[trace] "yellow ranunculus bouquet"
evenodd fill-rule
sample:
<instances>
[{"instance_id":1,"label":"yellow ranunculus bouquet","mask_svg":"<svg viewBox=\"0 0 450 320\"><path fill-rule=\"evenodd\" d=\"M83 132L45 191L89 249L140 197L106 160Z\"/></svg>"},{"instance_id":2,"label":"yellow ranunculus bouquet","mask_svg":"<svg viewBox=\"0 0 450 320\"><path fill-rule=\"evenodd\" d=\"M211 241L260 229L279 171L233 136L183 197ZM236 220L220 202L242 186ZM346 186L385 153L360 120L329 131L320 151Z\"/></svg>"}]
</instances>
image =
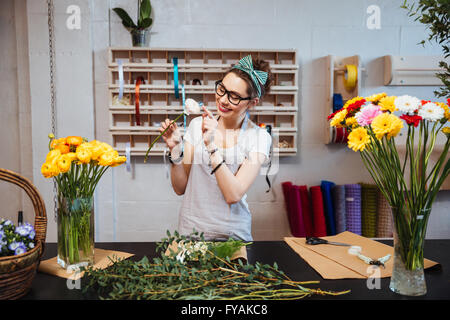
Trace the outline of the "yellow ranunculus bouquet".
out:
<instances>
[{"instance_id":1,"label":"yellow ranunculus bouquet","mask_svg":"<svg viewBox=\"0 0 450 320\"><path fill-rule=\"evenodd\" d=\"M356 97L346 102L343 108L328 116L330 126L346 128L350 132L348 136L348 147L360 154L365 166L375 182L391 206L394 222L395 247L394 266L390 287L393 291L408 295L422 295L427 291L423 274L423 248L427 224L432 205L440 188L450 172L450 161L447 156L450 145L450 129L448 125L450 118L450 98L447 103L427 101L406 95L395 97L381 93L366 97ZM395 139L406 123L407 131L404 156L400 157ZM443 134L445 140L441 154L436 153L437 160L432 166L429 160L436 144L438 134Z\"/></svg>"},{"instance_id":2,"label":"yellow ranunculus bouquet","mask_svg":"<svg viewBox=\"0 0 450 320\"><path fill-rule=\"evenodd\" d=\"M41 168L41 172L45 178L54 178L57 188L58 236L58 263L65 268L92 264L94 256L94 230L93 207L93 194L100 179L109 167L114 167L126 162L126 157L120 155L109 144L95 140L89 142L84 138L77 136L71 136L57 139L50 133L49 151Z\"/></svg>"}]
</instances>

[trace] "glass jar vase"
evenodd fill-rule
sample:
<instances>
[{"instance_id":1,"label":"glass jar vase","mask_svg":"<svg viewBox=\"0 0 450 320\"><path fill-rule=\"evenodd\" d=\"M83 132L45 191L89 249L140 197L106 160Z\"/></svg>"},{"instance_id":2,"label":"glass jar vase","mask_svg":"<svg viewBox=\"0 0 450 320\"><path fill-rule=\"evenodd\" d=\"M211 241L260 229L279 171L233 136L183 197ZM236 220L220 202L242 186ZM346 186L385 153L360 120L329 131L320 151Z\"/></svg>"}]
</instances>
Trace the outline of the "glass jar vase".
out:
<instances>
[{"instance_id":1,"label":"glass jar vase","mask_svg":"<svg viewBox=\"0 0 450 320\"><path fill-rule=\"evenodd\" d=\"M67 270L76 270L84 266L94 265L94 204L93 197L71 199L60 194L58 197L58 217L57 221L58 237L58 253L57 260L59 265Z\"/></svg>"},{"instance_id":2,"label":"glass jar vase","mask_svg":"<svg viewBox=\"0 0 450 320\"><path fill-rule=\"evenodd\" d=\"M410 213L407 207L398 209L392 208L394 227L393 233L394 237L394 261L392 274L389 288L394 292L402 295L413 296L419 296L427 294L426 282L424 274L424 245L428 219L431 208L414 210L416 212Z\"/></svg>"}]
</instances>

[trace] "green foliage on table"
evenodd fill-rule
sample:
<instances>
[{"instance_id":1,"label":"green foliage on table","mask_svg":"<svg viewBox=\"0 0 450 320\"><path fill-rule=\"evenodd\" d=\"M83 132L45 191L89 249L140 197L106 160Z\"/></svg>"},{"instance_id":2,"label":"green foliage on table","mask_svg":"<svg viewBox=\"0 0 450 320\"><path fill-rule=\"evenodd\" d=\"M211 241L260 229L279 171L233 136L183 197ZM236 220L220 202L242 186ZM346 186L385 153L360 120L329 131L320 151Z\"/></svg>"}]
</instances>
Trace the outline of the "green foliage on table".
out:
<instances>
[{"instance_id":1,"label":"green foliage on table","mask_svg":"<svg viewBox=\"0 0 450 320\"><path fill-rule=\"evenodd\" d=\"M225 242L205 242L202 234L195 232L188 236L180 236L176 231L172 237L168 231L168 237L161 240L156 249L161 255L151 260L144 256L140 261L111 259L113 264L105 270L99 270L88 266L83 279L87 281L83 289L83 293L98 292L100 299L159 299L163 300L182 299L193 300L226 299L230 300L245 299L300 299L314 294L329 295L341 295L350 291L331 292L307 288L303 285L319 283L312 281L303 282L291 280L275 263L271 265L258 263L250 264L239 259L230 260L230 256L237 250L248 244L238 240L229 240ZM172 251L170 255L165 254L174 242L179 243L198 243L207 244L207 249L204 253L191 255L182 261L176 258L177 254Z\"/></svg>"},{"instance_id":2,"label":"green foliage on table","mask_svg":"<svg viewBox=\"0 0 450 320\"><path fill-rule=\"evenodd\" d=\"M433 40L440 44L443 49L444 57L447 58L450 56L450 39L450 1L446 0L420 0L411 4L407 3L407 0L404 1L402 8L407 9L410 17L416 17L414 21L419 21L427 26L429 30L428 41ZM435 74L444 85L438 91L434 91L436 97L450 97L450 65L443 61L439 61L439 67L443 68L443 72ZM418 43L424 45L425 39Z\"/></svg>"},{"instance_id":3,"label":"green foliage on table","mask_svg":"<svg viewBox=\"0 0 450 320\"><path fill-rule=\"evenodd\" d=\"M113 8L113 11L122 19L122 23L124 27L132 30L143 30L149 28L152 24L153 21L151 17L152 8L151 5L150 0L139 0L139 7L138 11L139 15L136 25L129 15L124 9L120 8Z\"/></svg>"}]
</instances>

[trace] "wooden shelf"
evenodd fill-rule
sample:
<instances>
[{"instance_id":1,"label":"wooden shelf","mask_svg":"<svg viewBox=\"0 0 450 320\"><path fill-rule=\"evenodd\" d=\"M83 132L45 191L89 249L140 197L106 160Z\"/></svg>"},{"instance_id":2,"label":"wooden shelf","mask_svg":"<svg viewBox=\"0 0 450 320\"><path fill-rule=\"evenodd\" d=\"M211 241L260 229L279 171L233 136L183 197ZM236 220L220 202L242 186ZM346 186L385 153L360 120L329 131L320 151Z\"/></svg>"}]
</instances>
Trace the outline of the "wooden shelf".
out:
<instances>
[{"instance_id":1,"label":"wooden shelf","mask_svg":"<svg viewBox=\"0 0 450 320\"><path fill-rule=\"evenodd\" d=\"M250 111L251 120L257 124L272 125L272 132L274 139L274 154L281 156L295 155L297 151L298 73L296 50L248 49L228 49L144 48L109 48L109 99L108 106L110 121L110 131L114 146L121 154L125 153L125 144L130 143L132 156L141 156L145 154L149 145L159 134L159 124L166 118L173 119L182 112L181 84L184 85L186 97L201 102L215 115L216 111L214 84L216 80L220 79L229 68L243 57L250 54L254 57L263 59L269 63L274 77L274 82L270 91L261 102ZM137 127L135 116L135 83L139 76L144 80L140 86L140 115L141 125ZM179 98L175 98L174 85L174 69L173 56L178 58L178 68ZM123 74L123 100L118 104L119 86L119 58L121 63ZM163 155L164 142L161 138L154 146L149 155ZM187 126L191 119L201 114L193 114L187 117ZM183 119L179 118L179 124L183 124ZM201 83L193 84L194 80Z\"/></svg>"}]
</instances>

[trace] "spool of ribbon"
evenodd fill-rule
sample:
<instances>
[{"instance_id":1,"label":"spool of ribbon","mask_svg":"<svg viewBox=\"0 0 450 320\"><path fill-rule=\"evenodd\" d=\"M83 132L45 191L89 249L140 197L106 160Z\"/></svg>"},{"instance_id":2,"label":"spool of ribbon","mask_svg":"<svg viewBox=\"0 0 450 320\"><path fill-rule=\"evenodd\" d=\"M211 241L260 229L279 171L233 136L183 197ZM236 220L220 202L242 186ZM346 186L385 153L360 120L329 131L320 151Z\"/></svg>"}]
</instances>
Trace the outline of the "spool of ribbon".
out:
<instances>
[{"instance_id":1,"label":"spool of ribbon","mask_svg":"<svg viewBox=\"0 0 450 320\"><path fill-rule=\"evenodd\" d=\"M343 98L341 94L333 94L333 112L335 112L343 108Z\"/></svg>"},{"instance_id":2,"label":"spool of ribbon","mask_svg":"<svg viewBox=\"0 0 450 320\"><path fill-rule=\"evenodd\" d=\"M340 127L338 128L336 128L335 140L333 141L336 143L342 143L344 136L344 128Z\"/></svg>"},{"instance_id":3,"label":"spool of ribbon","mask_svg":"<svg viewBox=\"0 0 450 320\"><path fill-rule=\"evenodd\" d=\"M130 142L128 142L127 141L125 150L126 162L126 168L127 172L130 172L131 170L131 162L130 164L131 158L131 151Z\"/></svg>"},{"instance_id":4,"label":"spool of ribbon","mask_svg":"<svg viewBox=\"0 0 450 320\"><path fill-rule=\"evenodd\" d=\"M136 81L135 92L135 111L136 125L139 126L140 126L140 86L142 81L142 83L145 81L143 77L138 77Z\"/></svg>"},{"instance_id":5,"label":"spool of ribbon","mask_svg":"<svg viewBox=\"0 0 450 320\"><path fill-rule=\"evenodd\" d=\"M179 99L179 95L178 80L178 59L177 57L173 57L173 61L174 83L174 88L175 98L178 99Z\"/></svg>"},{"instance_id":6,"label":"spool of ribbon","mask_svg":"<svg viewBox=\"0 0 450 320\"><path fill-rule=\"evenodd\" d=\"M123 73L123 64L121 59L118 59L117 61L118 65L118 69L119 85L119 102L123 97L124 82Z\"/></svg>"},{"instance_id":7,"label":"spool of ribbon","mask_svg":"<svg viewBox=\"0 0 450 320\"><path fill-rule=\"evenodd\" d=\"M345 65L345 72L343 80L344 84L344 87L349 91L353 90L355 88L357 81L357 67L354 65L350 65L352 64L348 65Z\"/></svg>"}]
</instances>

